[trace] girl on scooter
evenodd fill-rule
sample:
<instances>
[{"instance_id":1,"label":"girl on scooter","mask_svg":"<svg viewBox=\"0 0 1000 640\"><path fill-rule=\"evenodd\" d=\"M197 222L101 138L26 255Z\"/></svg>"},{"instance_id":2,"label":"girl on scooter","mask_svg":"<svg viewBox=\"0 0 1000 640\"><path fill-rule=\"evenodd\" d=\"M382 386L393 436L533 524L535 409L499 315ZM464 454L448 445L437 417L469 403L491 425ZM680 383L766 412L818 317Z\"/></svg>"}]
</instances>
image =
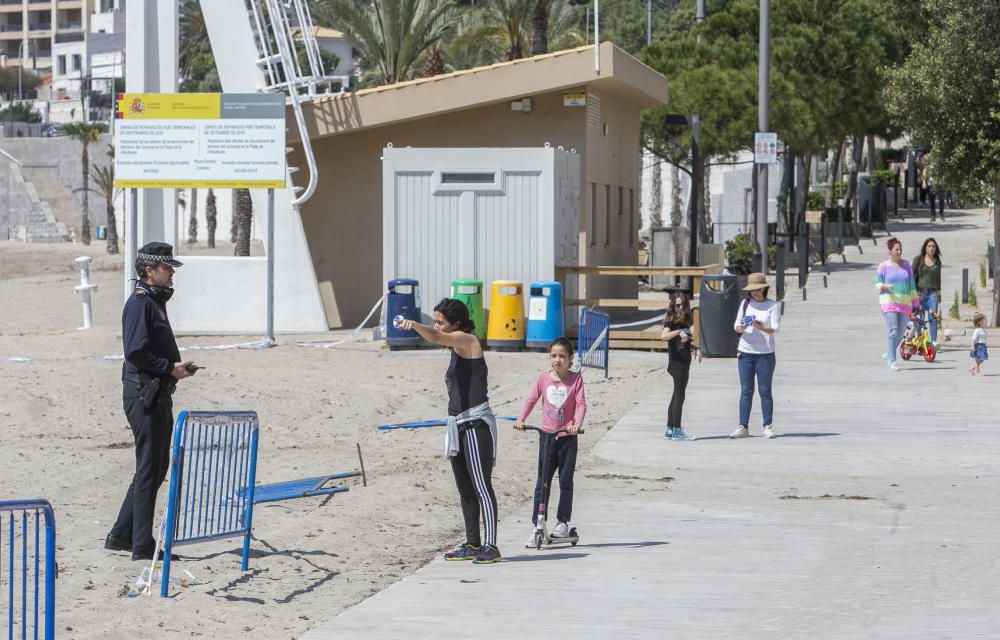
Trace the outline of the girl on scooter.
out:
<instances>
[{"instance_id":1,"label":"girl on scooter","mask_svg":"<svg viewBox=\"0 0 1000 640\"><path fill-rule=\"evenodd\" d=\"M582 426L586 410L583 378L581 374L570 371L574 351L571 341L564 337L558 337L550 344L549 353L551 369L540 373L512 427L516 430L525 431L525 422L538 400L542 399L542 420L540 428L550 434L566 429L565 433L558 433L548 449L548 460L543 459L545 434L540 437L538 467L532 514L533 526L537 521L539 504L542 500L549 505L548 495L542 497L543 487L549 488L554 474L558 468L560 493L557 515L558 522L551 532L550 538L569 538L573 496L573 481L577 452L577 433ZM525 547L535 547L535 528ZM542 477L547 470L547 477Z\"/></svg>"}]
</instances>

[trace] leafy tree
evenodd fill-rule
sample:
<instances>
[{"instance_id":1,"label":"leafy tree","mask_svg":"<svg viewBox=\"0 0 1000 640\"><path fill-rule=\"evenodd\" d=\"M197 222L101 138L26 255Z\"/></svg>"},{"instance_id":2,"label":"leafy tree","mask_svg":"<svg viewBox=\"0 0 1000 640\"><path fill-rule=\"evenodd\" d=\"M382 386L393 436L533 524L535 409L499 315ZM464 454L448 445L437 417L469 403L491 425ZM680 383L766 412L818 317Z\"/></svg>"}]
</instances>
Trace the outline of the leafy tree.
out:
<instances>
[{"instance_id":1,"label":"leafy tree","mask_svg":"<svg viewBox=\"0 0 1000 640\"><path fill-rule=\"evenodd\" d=\"M38 123L42 122L42 115L34 106L32 102L13 102L11 106L0 109L0 122L8 122L12 120L20 122L31 123Z\"/></svg>"},{"instance_id":2,"label":"leafy tree","mask_svg":"<svg viewBox=\"0 0 1000 640\"><path fill-rule=\"evenodd\" d=\"M968 199L992 193L995 202L1000 202L1000 59L1000 40L996 36L996 25L1000 23L1000 0L981 0L975 3L967 3L960 0L921 0L919 5L926 22L925 46L914 47L903 65L888 75L887 95L891 112L915 139L930 143L931 169L940 181ZM994 215L994 259L1000 264L1000 216ZM1000 326L1000 287L995 284L993 295L993 326Z\"/></svg>"},{"instance_id":3,"label":"leafy tree","mask_svg":"<svg viewBox=\"0 0 1000 640\"><path fill-rule=\"evenodd\" d=\"M114 147L109 145L106 153L110 160L109 164L101 166L95 166L91 168L90 174L96 188L91 190L104 198L105 202L107 221L107 251L110 255L119 253L116 219L114 204L114 200L121 191L114 186L115 177L114 168Z\"/></svg>"},{"instance_id":4,"label":"leafy tree","mask_svg":"<svg viewBox=\"0 0 1000 640\"><path fill-rule=\"evenodd\" d=\"M30 70L26 68L19 70L16 65L11 65L6 67L0 68L0 93L6 94L12 96L16 94L19 88L19 82L22 92L34 91L39 86L43 83L43 79Z\"/></svg>"},{"instance_id":5,"label":"leafy tree","mask_svg":"<svg viewBox=\"0 0 1000 640\"><path fill-rule=\"evenodd\" d=\"M446 0L317 0L314 15L318 23L344 30L356 48L363 64L368 68L365 81L372 84L390 84L413 78L420 70L419 62L427 51L455 28L458 18L454 5Z\"/></svg>"},{"instance_id":6,"label":"leafy tree","mask_svg":"<svg viewBox=\"0 0 1000 640\"><path fill-rule=\"evenodd\" d=\"M63 126L64 132L80 142L82 146L81 160L82 164L82 190L84 194L82 206L81 233L81 242L89 245L91 237L90 233L89 202L88 192L90 191L89 183L90 173L89 146L99 141L101 135L104 131L104 123L71 122Z\"/></svg>"}]
</instances>

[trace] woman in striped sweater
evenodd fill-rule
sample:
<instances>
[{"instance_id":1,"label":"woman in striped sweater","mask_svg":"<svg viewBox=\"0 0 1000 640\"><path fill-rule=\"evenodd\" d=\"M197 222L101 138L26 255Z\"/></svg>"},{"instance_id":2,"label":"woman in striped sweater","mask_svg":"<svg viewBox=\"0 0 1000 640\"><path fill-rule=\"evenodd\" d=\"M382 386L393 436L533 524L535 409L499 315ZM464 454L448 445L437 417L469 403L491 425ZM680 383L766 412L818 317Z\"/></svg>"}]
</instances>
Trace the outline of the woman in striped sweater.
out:
<instances>
[{"instance_id":1,"label":"woman in striped sweater","mask_svg":"<svg viewBox=\"0 0 1000 640\"><path fill-rule=\"evenodd\" d=\"M901 242L892 236L886 242L890 257L878 266L875 281L875 285L878 292L880 305L887 327L887 352L882 356L891 371L897 371L896 356L898 347L903 338L908 317L911 311L920 304L917 295L913 272L909 263L901 258L902 252Z\"/></svg>"}]
</instances>

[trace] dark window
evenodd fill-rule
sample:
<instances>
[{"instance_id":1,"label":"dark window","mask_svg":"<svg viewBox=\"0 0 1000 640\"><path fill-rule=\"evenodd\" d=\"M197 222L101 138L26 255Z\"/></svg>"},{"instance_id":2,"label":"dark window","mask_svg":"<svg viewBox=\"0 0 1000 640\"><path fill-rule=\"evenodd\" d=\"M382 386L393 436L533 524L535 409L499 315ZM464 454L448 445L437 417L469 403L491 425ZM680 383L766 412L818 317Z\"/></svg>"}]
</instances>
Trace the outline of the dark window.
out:
<instances>
[{"instance_id":1,"label":"dark window","mask_svg":"<svg viewBox=\"0 0 1000 640\"><path fill-rule=\"evenodd\" d=\"M495 173L471 173L441 172L441 184L493 184L495 181Z\"/></svg>"},{"instance_id":2,"label":"dark window","mask_svg":"<svg viewBox=\"0 0 1000 640\"><path fill-rule=\"evenodd\" d=\"M590 246L596 246L597 207L597 185L593 182L591 185L591 196L590 200L591 208L590 212L591 216L589 234L590 232Z\"/></svg>"},{"instance_id":3,"label":"dark window","mask_svg":"<svg viewBox=\"0 0 1000 640\"><path fill-rule=\"evenodd\" d=\"M604 234L604 246L610 246L611 223L610 219L611 213L611 185L605 185L605 202L604 221L605 225Z\"/></svg>"}]
</instances>

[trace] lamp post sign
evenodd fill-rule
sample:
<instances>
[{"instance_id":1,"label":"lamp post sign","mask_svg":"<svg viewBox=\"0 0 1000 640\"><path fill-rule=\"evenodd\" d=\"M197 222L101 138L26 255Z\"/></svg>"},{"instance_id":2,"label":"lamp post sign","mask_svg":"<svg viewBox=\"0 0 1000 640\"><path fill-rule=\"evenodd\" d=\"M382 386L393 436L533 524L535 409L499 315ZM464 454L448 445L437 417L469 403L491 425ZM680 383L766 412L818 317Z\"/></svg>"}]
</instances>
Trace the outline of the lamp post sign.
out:
<instances>
[{"instance_id":1,"label":"lamp post sign","mask_svg":"<svg viewBox=\"0 0 1000 640\"><path fill-rule=\"evenodd\" d=\"M778 140L777 133L765 133L760 132L755 133L754 144L754 164L778 164L777 152Z\"/></svg>"},{"instance_id":2,"label":"lamp post sign","mask_svg":"<svg viewBox=\"0 0 1000 640\"><path fill-rule=\"evenodd\" d=\"M115 187L120 188L282 188L286 187L285 104L283 94L124 94L118 94L115 112Z\"/></svg>"}]
</instances>

